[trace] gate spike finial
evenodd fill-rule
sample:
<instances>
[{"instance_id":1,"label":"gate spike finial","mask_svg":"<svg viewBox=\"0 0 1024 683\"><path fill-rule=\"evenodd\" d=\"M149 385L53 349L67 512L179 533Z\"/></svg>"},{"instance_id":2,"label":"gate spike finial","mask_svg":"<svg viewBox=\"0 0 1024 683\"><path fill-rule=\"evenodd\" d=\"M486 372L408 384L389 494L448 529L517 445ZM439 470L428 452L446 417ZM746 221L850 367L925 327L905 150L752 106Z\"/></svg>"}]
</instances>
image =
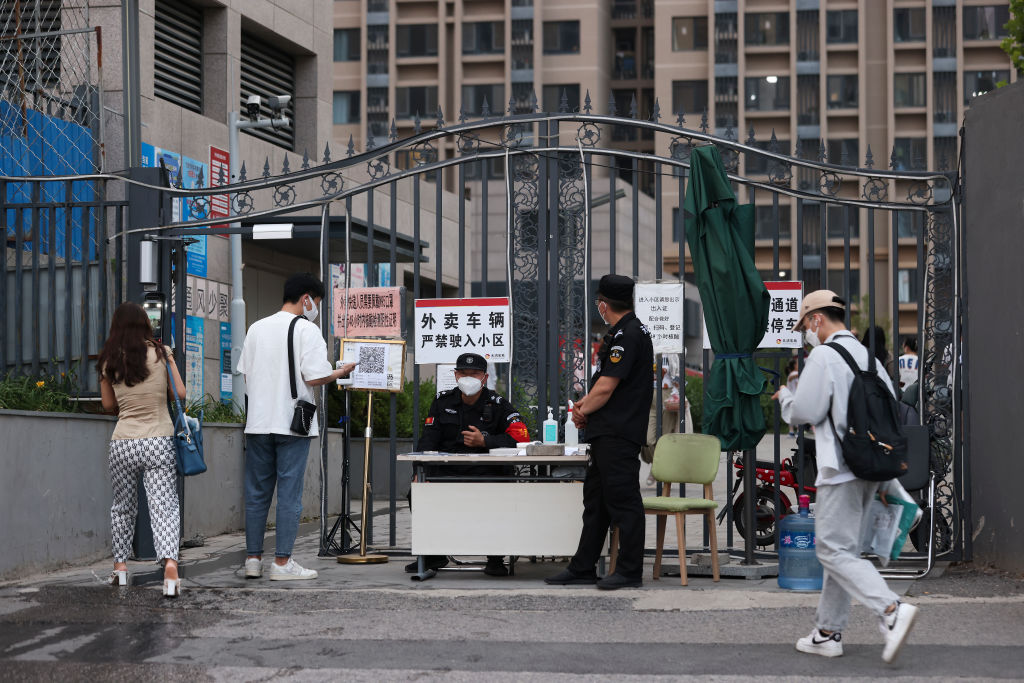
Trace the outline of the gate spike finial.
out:
<instances>
[{"instance_id":1,"label":"gate spike finial","mask_svg":"<svg viewBox=\"0 0 1024 683\"><path fill-rule=\"evenodd\" d=\"M331 154L329 144L329 142L326 142L323 154L323 163L325 164L330 163L331 159ZM351 139L351 134L350 137Z\"/></svg>"},{"instance_id":2,"label":"gate spike finial","mask_svg":"<svg viewBox=\"0 0 1024 683\"><path fill-rule=\"evenodd\" d=\"M755 137L755 133L753 125L751 123L748 133L748 137L745 143L748 146L753 146L756 142Z\"/></svg>"},{"instance_id":3,"label":"gate spike finial","mask_svg":"<svg viewBox=\"0 0 1024 683\"><path fill-rule=\"evenodd\" d=\"M867 149L865 161L865 168L869 169L873 169L874 163L873 156L870 144L868 144Z\"/></svg>"},{"instance_id":4,"label":"gate spike finial","mask_svg":"<svg viewBox=\"0 0 1024 683\"><path fill-rule=\"evenodd\" d=\"M222 164L219 169L218 176L218 186L222 186L226 184L225 170Z\"/></svg>"},{"instance_id":5,"label":"gate spike finial","mask_svg":"<svg viewBox=\"0 0 1024 683\"><path fill-rule=\"evenodd\" d=\"M608 108L608 112L609 116L617 116L617 110L615 98L613 93L609 93Z\"/></svg>"},{"instance_id":6,"label":"gate spike finial","mask_svg":"<svg viewBox=\"0 0 1024 683\"><path fill-rule=\"evenodd\" d=\"M203 167L200 167L198 176L195 187L201 188L205 187L205 180L204 171Z\"/></svg>"},{"instance_id":7,"label":"gate spike finial","mask_svg":"<svg viewBox=\"0 0 1024 683\"><path fill-rule=\"evenodd\" d=\"M823 139L819 139L818 162L827 162L827 153L825 145Z\"/></svg>"},{"instance_id":8,"label":"gate spike finial","mask_svg":"<svg viewBox=\"0 0 1024 683\"><path fill-rule=\"evenodd\" d=\"M531 89L530 104L531 112L536 114L539 110L539 102L536 93L535 89Z\"/></svg>"},{"instance_id":9,"label":"gate spike finial","mask_svg":"<svg viewBox=\"0 0 1024 683\"><path fill-rule=\"evenodd\" d=\"M774 153L778 153L778 141L775 130L773 127L771 134L769 145L769 152Z\"/></svg>"},{"instance_id":10,"label":"gate spike finial","mask_svg":"<svg viewBox=\"0 0 1024 683\"><path fill-rule=\"evenodd\" d=\"M681 106L679 111L677 115L676 123L679 128L685 128L685 109Z\"/></svg>"},{"instance_id":11,"label":"gate spike finial","mask_svg":"<svg viewBox=\"0 0 1024 683\"><path fill-rule=\"evenodd\" d=\"M635 91L631 97L631 100L629 114L630 112L630 118L635 120L638 116L638 109Z\"/></svg>"},{"instance_id":12,"label":"gate spike finial","mask_svg":"<svg viewBox=\"0 0 1024 683\"><path fill-rule=\"evenodd\" d=\"M896 170L897 166L896 148L894 143L890 157L890 167L889 165L890 170Z\"/></svg>"},{"instance_id":13,"label":"gate spike finial","mask_svg":"<svg viewBox=\"0 0 1024 683\"><path fill-rule=\"evenodd\" d=\"M178 172L177 176L176 187L180 189L184 189L183 181L183 177L181 165L179 164Z\"/></svg>"},{"instance_id":14,"label":"gate spike finial","mask_svg":"<svg viewBox=\"0 0 1024 683\"><path fill-rule=\"evenodd\" d=\"M948 171L948 159L944 150L939 161L939 171Z\"/></svg>"},{"instance_id":15,"label":"gate spike finial","mask_svg":"<svg viewBox=\"0 0 1024 683\"><path fill-rule=\"evenodd\" d=\"M398 138L398 131L396 123L394 116L392 119L390 131L390 141L395 142Z\"/></svg>"},{"instance_id":16,"label":"gate spike finial","mask_svg":"<svg viewBox=\"0 0 1024 683\"><path fill-rule=\"evenodd\" d=\"M657 124L660 120L661 116L659 99L656 97L655 99L651 117L651 120Z\"/></svg>"},{"instance_id":17,"label":"gate spike finial","mask_svg":"<svg viewBox=\"0 0 1024 683\"><path fill-rule=\"evenodd\" d=\"M302 161L301 170L307 170L310 168L308 150L307 148L304 148Z\"/></svg>"},{"instance_id":18,"label":"gate spike finial","mask_svg":"<svg viewBox=\"0 0 1024 683\"><path fill-rule=\"evenodd\" d=\"M568 113L568 100L567 91L563 87L559 101L559 106L558 113Z\"/></svg>"},{"instance_id":19,"label":"gate spike finial","mask_svg":"<svg viewBox=\"0 0 1024 683\"><path fill-rule=\"evenodd\" d=\"M589 91L589 89L587 89L584 101L584 112L588 115L592 113L592 103Z\"/></svg>"},{"instance_id":20,"label":"gate spike finial","mask_svg":"<svg viewBox=\"0 0 1024 683\"><path fill-rule=\"evenodd\" d=\"M481 117L485 119L491 117L491 111L489 103L486 96L484 96L481 106Z\"/></svg>"},{"instance_id":21,"label":"gate spike finial","mask_svg":"<svg viewBox=\"0 0 1024 683\"><path fill-rule=\"evenodd\" d=\"M708 115L707 108L705 107L701 116L700 131L705 134L709 133L708 132Z\"/></svg>"},{"instance_id":22,"label":"gate spike finial","mask_svg":"<svg viewBox=\"0 0 1024 683\"><path fill-rule=\"evenodd\" d=\"M414 118L414 134L418 136L421 132L421 120L419 112L417 111Z\"/></svg>"},{"instance_id":23,"label":"gate spike finial","mask_svg":"<svg viewBox=\"0 0 1024 683\"><path fill-rule=\"evenodd\" d=\"M284 156L282 167L282 175L286 175L290 173L290 168L287 153Z\"/></svg>"},{"instance_id":24,"label":"gate spike finial","mask_svg":"<svg viewBox=\"0 0 1024 683\"><path fill-rule=\"evenodd\" d=\"M508 102L507 115L510 116L514 115L515 111L515 99L514 95L510 95L509 101Z\"/></svg>"},{"instance_id":25,"label":"gate spike finial","mask_svg":"<svg viewBox=\"0 0 1024 683\"><path fill-rule=\"evenodd\" d=\"M246 182L246 169L245 162L243 159L240 169L239 173L238 182Z\"/></svg>"},{"instance_id":26,"label":"gate spike finial","mask_svg":"<svg viewBox=\"0 0 1024 683\"><path fill-rule=\"evenodd\" d=\"M465 124L468 118L465 112L464 102L460 107L459 111L458 120L460 124Z\"/></svg>"},{"instance_id":27,"label":"gate spike finial","mask_svg":"<svg viewBox=\"0 0 1024 683\"><path fill-rule=\"evenodd\" d=\"M733 127L734 120L731 114L727 116L726 127L724 133L725 139L732 140L736 137L736 134Z\"/></svg>"},{"instance_id":28,"label":"gate spike finial","mask_svg":"<svg viewBox=\"0 0 1024 683\"><path fill-rule=\"evenodd\" d=\"M263 178L265 179L271 176L269 160L269 156L266 156L265 163L263 171Z\"/></svg>"},{"instance_id":29,"label":"gate spike finial","mask_svg":"<svg viewBox=\"0 0 1024 683\"><path fill-rule=\"evenodd\" d=\"M365 151L372 151L376 146L372 129L372 125L368 121L367 126L367 135L365 147Z\"/></svg>"},{"instance_id":30,"label":"gate spike finial","mask_svg":"<svg viewBox=\"0 0 1024 683\"><path fill-rule=\"evenodd\" d=\"M439 104L437 109L435 127L439 129L444 127L445 123L442 110Z\"/></svg>"},{"instance_id":31,"label":"gate spike finial","mask_svg":"<svg viewBox=\"0 0 1024 683\"><path fill-rule=\"evenodd\" d=\"M353 157L356 153L354 142L353 134L350 133L350 137L348 143L346 151L347 157Z\"/></svg>"}]
</instances>

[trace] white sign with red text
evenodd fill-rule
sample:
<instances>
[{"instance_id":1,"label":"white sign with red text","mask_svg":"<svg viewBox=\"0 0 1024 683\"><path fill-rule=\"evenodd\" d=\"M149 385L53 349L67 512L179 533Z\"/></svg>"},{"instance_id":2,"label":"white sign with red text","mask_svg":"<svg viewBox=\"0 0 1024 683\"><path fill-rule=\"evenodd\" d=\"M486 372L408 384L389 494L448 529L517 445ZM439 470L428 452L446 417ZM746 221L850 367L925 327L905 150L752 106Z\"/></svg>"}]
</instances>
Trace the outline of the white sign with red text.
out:
<instances>
[{"instance_id":1,"label":"white sign with red text","mask_svg":"<svg viewBox=\"0 0 1024 683\"><path fill-rule=\"evenodd\" d=\"M485 360L495 363L509 362L511 343L511 321L509 301L506 296L485 298L441 299L416 299L414 307L415 344L414 354L416 364L455 363L459 355L469 352L481 355Z\"/></svg>"},{"instance_id":2,"label":"white sign with red text","mask_svg":"<svg viewBox=\"0 0 1024 683\"><path fill-rule=\"evenodd\" d=\"M792 330L799 318L800 304L802 300L802 281L774 281L764 283L771 296L769 307L769 318L765 334L758 346L759 349L783 348L802 348L803 344L802 334ZM703 349L711 349L706 323L703 323Z\"/></svg>"}]
</instances>

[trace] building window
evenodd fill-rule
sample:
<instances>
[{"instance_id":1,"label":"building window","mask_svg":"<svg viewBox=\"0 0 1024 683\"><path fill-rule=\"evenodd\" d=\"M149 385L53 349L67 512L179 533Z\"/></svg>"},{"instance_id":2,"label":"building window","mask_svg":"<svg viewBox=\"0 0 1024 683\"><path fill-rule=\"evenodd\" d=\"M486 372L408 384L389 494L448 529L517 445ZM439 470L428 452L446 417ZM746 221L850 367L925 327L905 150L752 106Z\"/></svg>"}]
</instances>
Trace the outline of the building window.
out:
<instances>
[{"instance_id":1,"label":"building window","mask_svg":"<svg viewBox=\"0 0 1024 683\"><path fill-rule=\"evenodd\" d=\"M895 108L914 107L926 107L926 77L924 73L913 74L897 73L894 77L894 104Z\"/></svg>"},{"instance_id":2,"label":"building window","mask_svg":"<svg viewBox=\"0 0 1024 683\"><path fill-rule=\"evenodd\" d=\"M745 16L745 42L746 46L771 45L789 45L789 14L785 12L777 12L775 13L750 13Z\"/></svg>"},{"instance_id":3,"label":"building window","mask_svg":"<svg viewBox=\"0 0 1024 683\"><path fill-rule=\"evenodd\" d=\"M203 99L202 13L186 3L158 0L155 5L154 74L154 92L157 97L198 113L202 113Z\"/></svg>"},{"instance_id":4,"label":"building window","mask_svg":"<svg viewBox=\"0 0 1024 683\"><path fill-rule=\"evenodd\" d=\"M411 24L396 26L396 57L419 57L434 56L438 54L437 28L436 24Z\"/></svg>"},{"instance_id":5,"label":"building window","mask_svg":"<svg viewBox=\"0 0 1024 683\"><path fill-rule=\"evenodd\" d=\"M896 226L898 238L912 238L916 239L923 230L925 221L925 212L916 211L903 210L894 212L894 219Z\"/></svg>"},{"instance_id":6,"label":"building window","mask_svg":"<svg viewBox=\"0 0 1024 683\"><path fill-rule=\"evenodd\" d=\"M580 105L580 88L579 84L564 84L562 85L544 85L542 92L543 111L548 112L557 112L561 110L561 102L563 93L565 93L567 112L578 112Z\"/></svg>"},{"instance_id":7,"label":"building window","mask_svg":"<svg viewBox=\"0 0 1024 683\"><path fill-rule=\"evenodd\" d=\"M411 118L417 115L422 117L431 115L437 111L438 105L437 86L411 86L409 87L399 87L395 89L396 99L396 116L400 118Z\"/></svg>"},{"instance_id":8,"label":"building window","mask_svg":"<svg viewBox=\"0 0 1024 683\"><path fill-rule=\"evenodd\" d=\"M357 123L360 121L360 91L335 91L333 94L333 124L338 125Z\"/></svg>"},{"instance_id":9,"label":"building window","mask_svg":"<svg viewBox=\"0 0 1024 683\"><path fill-rule=\"evenodd\" d=\"M1008 3L1001 5L979 6L963 6L963 40L991 40L1004 38L1010 34L1004 25L1010 20Z\"/></svg>"},{"instance_id":10,"label":"building window","mask_svg":"<svg viewBox=\"0 0 1024 683\"><path fill-rule=\"evenodd\" d=\"M831 239L844 239L848 233L851 240L859 240L860 212L856 207L829 204L826 211L827 225L827 236Z\"/></svg>"},{"instance_id":11,"label":"building window","mask_svg":"<svg viewBox=\"0 0 1024 683\"><path fill-rule=\"evenodd\" d=\"M924 42L926 38L926 31L925 8L894 8L894 42Z\"/></svg>"},{"instance_id":12,"label":"building window","mask_svg":"<svg viewBox=\"0 0 1024 683\"><path fill-rule=\"evenodd\" d=\"M786 240L791 239L791 205L780 196L777 227L774 217L774 208L772 204L760 205L755 206L755 239L774 240L777 233L780 240Z\"/></svg>"},{"instance_id":13,"label":"building window","mask_svg":"<svg viewBox=\"0 0 1024 683\"><path fill-rule=\"evenodd\" d=\"M496 113L500 115L504 110L505 105L504 90L504 84L490 84L486 85L462 85L462 105L464 113L468 116L483 116L483 106L485 101L492 115Z\"/></svg>"},{"instance_id":14,"label":"building window","mask_svg":"<svg viewBox=\"0 0 1024 683\"><path fill-rule=\"evenodd\" d=\"M839 109L856 108L858 104L858 78L856 74L849 75L827 75L827 100L829 109Z\"/></svg>"},{"instance_id":15,"label":"building window","mask_svg":"<svg viewBox=\"0 0 1024 683\"><path fill-rule=\"evenodd\" d=\"M898 303L917 303L919 296L919 289L917 269L899 269L897 273L897 295Z\"/></svg>"},{"instance_id":16,"label":"building window","mask_svg":"<svg viewBox=\"0 0 1024 683\"><path fill-rule=\"evenodd\" d=\"M463 24L463 37L462 50L463 54L491 54L504 52L504 21L488 21L486 22L468 22Z\"/></svg>"},{"instance_id":17,"label":"building window","mask_svg":"<svg viewBox=\"0 0 1024 683\"><path fill-rule=\"evenodd\" d=\"M858 10L833 10L827 12L826 20L827 44L856 43L858 39Z\"/></svg>"},{"instance_id":18,"label":"building window","mask_svg":"<svg viewBox=\"0 0 1024 683\"><path fill-rule=\"evenodd\" d=\"M748 111L771 111L788 110L790 105L790 77L766 76L768 77L753 77L745 79L745 106Z\"/></svg>"},{"instance_id":19,"label":"building window","mask_svg":"<svg viewBox=\"0 0 1024 683\"><path fill-rule=\"evenodd\" d=\"M467 181L472 180L481 180L484 164L487 164L488 180L504 179L504 158L498 157L488 159L484 159L474 162L461 164L465 171L464 176Z\"/></svg>"},{"instance_id":20,"label":"building window","mask_svg":"<svg viewBox=\"0 0 1024 683\"><path fill-rule=\"evenodd\" d=\"M706 80L691 80L687 81L672 81L672 102L673 112L682 112L697 113L705 111L708 105L708 85Z\"/></svg>"},{"instance_id":21,"label":"building window","mask_svg":"<svg viewBox=\"0 0 1024 683\"><path fill-rule=\"evenodd\" d=\"M891 162L894 170L925 170L927 162L927 138L896 138Z\"/></svg>"},{"instance_id":22,"label":"building window","mask_svg":"<svg viewBox=\"0 0 1024 683\"><path fill-rule=\"evenodd\" d=\"M736 64L738 59L738 18L736 13L717 13L715 17L715 63L721 63Z\"/></svg>"},{"instance_id":23,"label":"building window","mask_svg":"<svg viewBox=\"0 0 1024 683\"><path fill-rule=\"evenodd\" d=\"M854 138L846 139L829 139L827 143L827 159L828 163L855 166L859 166L859 146L858 139Z\"/></svg>"},{"instance_id":24,"label":"building window","mask_svg":"<svg viewBox=\"0 0 1024 683\"><path fill-rule=\"evenodd\" d=\"M964 104L969 105L973 99L988 92L996 88L996 84L1002 81L1009 81L1010 75L1009 70L996 70L994 71L978 71L964 72L963 78L964 98Z\"/></svg>"},{"instance_id":25,"label":"building window","mask_svg":"<svg viewBox=\"0 0 1024 683\"><path fill-rule=\"evenodd\" d=\"M248 95L259 95L264 100L260 115L269 118L273 115L285 116L294 122L294 108L290 103L282 112L272 112L269 107L268 98L274 95L288 95L292 97L291 103L295 103L295 74L294 57L250 34L243 32L241 36L241 91L239 95L241 110L244 111ZM246 129L246 133L289 149L294 147L294 125L272 128L262 128Z\"/></svg>"},{"instance_id":26,"label":"building window","mask_svg":"<svg viewBox=\"0 0 1024 683\"><path fill-rule=\"evenodd\" d=\"M708 17L673 17L672 22L672 29L673 51L679 51L705 50L708 46Z\"/></svg>"},{"instance_id":27,"label":"building window","mask_svg":"<svg viewBox=\"0 0 1024 683\"><path fill-rule=\"evenodd\" d=\"M846 279L844 270L836 269L832 269L828 270L828 281L829 289L848 302L860 297L860 270L856 268L851 268L849 272L850 290L846 292Z\"/></svg>"},{"instance_id":28,"label":"building window","mask_svg":"<svg viewBox=\"0 0 1024 683\"><path fill-rule=\"evenodd\" d=\"M355 61L359 61L360 57L360 29L356 28L348 28L344 29L335 29L333 35L333 61L338 62Z\"/></svg>"},{"instance_id":29,"label":"building window","mask_svg":"<svg viewBox=\"0 0 1024 683\"><path fill-rule=\"evenodd\" d=\"M573 21L549 21L543 23L543 54L578 54L580 50L580 23L577 19Z\"/></svg>"},{"instance_id":30,"label":"building window","mask_svg":"<svg viewBox=\"0 0 1024 683\"><path fill-rule=\"evenodd\" d=\"M938 170L943 171L949 170L951 166L955 165L957 156L957 137L936 137L934 140L934 160Z\"/></svg>"}]
</instances>

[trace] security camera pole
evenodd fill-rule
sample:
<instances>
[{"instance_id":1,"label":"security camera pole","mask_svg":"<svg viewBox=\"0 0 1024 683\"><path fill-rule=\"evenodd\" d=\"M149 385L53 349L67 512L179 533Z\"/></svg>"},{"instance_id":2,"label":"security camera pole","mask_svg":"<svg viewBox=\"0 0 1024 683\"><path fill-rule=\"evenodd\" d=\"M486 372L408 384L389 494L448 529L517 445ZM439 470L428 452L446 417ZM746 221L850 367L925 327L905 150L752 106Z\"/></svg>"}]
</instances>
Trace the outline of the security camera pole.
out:
<instances>
[{"instance_id":1,"label":"security camera pole","mask_svg":"<svg viewBox=\"0 0 1024 683\"><path fill-rule=\"evenodd\" d=\"M241 234L234 232L230 234L230 255L232 279L232 298L230 311L231 345L232 399L238 410L245 410L245 386L244 375L237 370L246 331L245 306L243 292ZM238 133L239 129L264 128L273 128L290 125L289 117L281 115L291 98L287 94L268 98L275 118L264 118L260 116L261 97L251 94L247 100L246 108L249 119L244 121L237 110L229 112L229 155L230 183L238 182L240 169ZM229 226L235 229L241 228L240 223L236 221ZM232 214L236 210L232 204Z\"/></svg>"}]
</instances>

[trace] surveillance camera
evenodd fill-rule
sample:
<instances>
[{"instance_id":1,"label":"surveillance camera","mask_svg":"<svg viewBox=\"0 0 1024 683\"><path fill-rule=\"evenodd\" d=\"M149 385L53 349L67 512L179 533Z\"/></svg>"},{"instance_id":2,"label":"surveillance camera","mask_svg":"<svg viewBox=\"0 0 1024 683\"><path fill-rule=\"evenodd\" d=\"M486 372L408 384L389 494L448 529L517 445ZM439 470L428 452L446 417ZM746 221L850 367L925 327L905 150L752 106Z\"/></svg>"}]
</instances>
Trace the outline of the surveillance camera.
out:
<instances>
[{"instance_id":1,"label":"surveillance camera","mask_svg":"<svg viewBox=\"0 0 1024 683\"><path fill-rule=\"evenodd\" d=\"M247 99L246 109L250 119L255 120L259 119L261 104L261 98L257 95L250 95Z\"/></svg>"},{"instance_id":2,"label":"surveillance camera","mask_svg":"<svg viewBox=\"0 0 1024 683\"><path fill-rule=\"evenodd\" d=\"M269 105L275 115L279 115L288 105L291 99L291 95L278 95L269 97Z\"/></svg>"}]
</instances>

